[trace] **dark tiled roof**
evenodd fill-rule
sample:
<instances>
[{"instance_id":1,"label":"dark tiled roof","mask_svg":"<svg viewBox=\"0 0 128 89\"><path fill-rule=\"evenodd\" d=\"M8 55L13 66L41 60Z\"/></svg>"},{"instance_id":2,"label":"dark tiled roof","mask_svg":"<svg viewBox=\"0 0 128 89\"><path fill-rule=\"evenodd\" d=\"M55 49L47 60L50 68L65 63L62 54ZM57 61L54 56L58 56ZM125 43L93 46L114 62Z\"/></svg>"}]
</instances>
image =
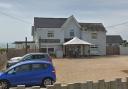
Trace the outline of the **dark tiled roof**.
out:
<instances>
[{"instance_id":1,"label":"dark tiled roof","mask_svg":"<svg viewBox=\"0 0 128 89\"><path fill-rule=\"evenodd\" d=\"M106 31L105 28L102 23L79 23L81 27L85 28L87 30L97 30Z\"/></svg>"},{"instance_id":2,"label":"dark tiled roof","mask_svg":"<svg viewBox=\"0 0 128 89\"><path fill-rule=\"evenodd\" d=\"M107 35L106 38L106 43L122 43L123 41L122 37L119 35Z\"/></svg>"},{"instance_id":3,"label":"dark tiled roof","mask_svg":"<svg viewBox=\"0 0 128 89\"><path fill-rule=\"evenodd\" d=\"M20 44L25 43L25 41L15 41L14 44ZM27 41L27 43L36 43L33 41Z\"/></svg>"},{"instance_id":4,"label":"dark tiled roof","mask_svg":"<svg viewBox=\"0 0 128 89\"><path fill-rule=\"evenodd\" d=\"M34 24L35 28L59 28L64 24L67 19L68 18L44 18L38 17L34 17Z\"/></svg>"}]
</instances>

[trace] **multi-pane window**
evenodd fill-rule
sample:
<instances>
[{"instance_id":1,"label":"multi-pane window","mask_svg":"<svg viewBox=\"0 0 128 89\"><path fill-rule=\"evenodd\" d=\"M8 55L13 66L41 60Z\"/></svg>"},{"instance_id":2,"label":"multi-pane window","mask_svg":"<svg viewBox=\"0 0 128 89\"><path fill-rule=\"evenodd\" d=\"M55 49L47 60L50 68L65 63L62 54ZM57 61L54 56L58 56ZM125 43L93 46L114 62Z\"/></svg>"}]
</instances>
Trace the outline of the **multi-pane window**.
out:
<instances>
[{"instance_id":1,"label":"multi-pane window","mask_svg":"<svg viewBox=\"0 0 128 89\"><path fill-rule=\"evenodd\" d=\"M52 31L48 31L47 36L50 37L54 37L54 32Z\"/></svg>"},{"instance_id":2,"label":"multi-pane window","mask_svg":"<svg viewBox=\"0 0 128 89\"><path fill-rule=\"evenodd\" d=\"M92 38L93 39L97 39L97 33L93 33L91 34Z\"/></svg>"},{"instance_id":3,"label":"multi-pane window","mask_svg":"<svg viewBox=\"0 0 128 89\"><path fill-rule=\"evenodd\" d=\"M72 30L74 29L70 30L70 37L74 37L74 30Z\"/></svg>"},{"instance_id":4,"label":"multi-pane window","mask_svg":"<svg viewBox=\"0 0 128 89\"><path fill-rule=\"evenodd\" d=\"M91 45L90 47L91 51L96 52L98 52L98 45Z\"/></svg>"}]
</instances>

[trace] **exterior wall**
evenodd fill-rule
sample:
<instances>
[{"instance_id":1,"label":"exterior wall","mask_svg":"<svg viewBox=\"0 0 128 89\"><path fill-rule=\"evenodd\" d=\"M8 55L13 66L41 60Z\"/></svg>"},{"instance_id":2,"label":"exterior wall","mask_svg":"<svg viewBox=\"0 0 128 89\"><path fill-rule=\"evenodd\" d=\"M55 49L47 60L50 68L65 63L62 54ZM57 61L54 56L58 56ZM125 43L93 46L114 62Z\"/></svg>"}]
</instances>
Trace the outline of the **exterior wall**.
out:
<instances>
[{"instance_id":1,"label":"exterior wall","mask_svg":"<svg viewBox=\"0 0 128 89\"><path fill-rule=\"evenodd\" d=\"M120 55L128 55L128 47L120 46Z\"/></svg>"},{"instance_id":2,"label":"exterior wall","mask_svg":"<svg viewBox=\"0 0 128 89\"><path fill-rule=\"evenodd\" d=\"M25 45L25 43L20 43L22 44L15 44L15 48L18 49L22 49L26 48ZM26 44L30 46L30 49L35 49L35 43L28 43Z\"/></svg>"},{"instance_id":3,"label":"exterior wall","mask_svg":"<svg viewBox=\"0 0 128 89\"><path fill-rule=\"evenodd\" d=\"M64 30L64 38L72 38L70 35L70 30L74 30L74 35L79 38L81 37L81 34L80 29L76 24L75 20L74 19L70 19L62 29Z\"/></svg>"},{"instance_id":4,"label":"exterior wall","mask_svg":"<svg viewBox=\"0 0 128 89\"><path fill-rule=\"evenodd\" d=\"M82 31L82 39L88 42L98 46L98 53L95 54L98 55L106 55L106 32L102 31L95 31L97 34L97 39L92 39L91 34L95 32L94 31L90 31L86 30L88 31ZM91 53L91 48L90 51Z\"/></svg>"},{"instance_id":5,"label":"exterior wall","mask_svg":"<svg viewBox=\"0 0 128 89\"><path fill-rule=\"evenodd\" d=\"M35 36L34 34L34 39L33 40L37 43L39 39L40 36L41 38L42 39L60 39L60 43L61 45L64 41L64 32L65 31L61 30L61 28L37 28L35 33L34 31ZM48 31L53 31L54 33L54 37L51 38L47 36Z\"/></svg>"},{"instance_id":6,"label":"exterior wall","mask_svg":"<svg viewBox=\"0 0 128 89\"><path fill-rule=\"evenodd\" d=\"M63 50L62 45L54 44L49 45L51 44L43 44L42 43L41 48L47 48L47 54L48 52L48 48L54 48L54 53L55 53L57 57L63 57Z\"/></svg>"}]
</instances>

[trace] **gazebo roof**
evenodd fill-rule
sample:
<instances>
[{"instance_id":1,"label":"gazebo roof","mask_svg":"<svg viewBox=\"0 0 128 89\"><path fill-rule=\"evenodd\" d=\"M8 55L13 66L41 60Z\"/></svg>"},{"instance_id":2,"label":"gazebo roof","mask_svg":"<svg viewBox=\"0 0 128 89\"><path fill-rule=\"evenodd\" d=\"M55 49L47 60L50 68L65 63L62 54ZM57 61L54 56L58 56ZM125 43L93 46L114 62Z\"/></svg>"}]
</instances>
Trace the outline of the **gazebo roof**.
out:
<instances>
[{"instance_id":1,"label":"gazebo roof","mask_svg":"<svg viewBox=\"0 0 128 89\"><path fill-rule=\"evenodd\" d=\"M92 44L88 42L80 39L76 37L74 37L74 38L67 42L62 45L90 45Z\"/></svg>"}]
</instances>

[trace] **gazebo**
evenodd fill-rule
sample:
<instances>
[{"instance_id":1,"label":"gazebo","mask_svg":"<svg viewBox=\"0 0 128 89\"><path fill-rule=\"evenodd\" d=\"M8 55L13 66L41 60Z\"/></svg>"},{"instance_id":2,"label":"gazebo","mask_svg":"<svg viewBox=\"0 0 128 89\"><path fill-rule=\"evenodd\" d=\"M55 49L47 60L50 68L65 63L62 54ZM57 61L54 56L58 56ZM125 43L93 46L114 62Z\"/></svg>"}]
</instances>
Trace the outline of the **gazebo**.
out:
<instances>
[{"instance_id":1,"label":"gazebo","mask_svg":"<svg viewBox=\"0 0 128 89\"><path fill-rule=\"evenodd\" d=\"M63 49L64 47L63 51L64 49L64 55L70 57L75 57L86 56L90 55L90 45L92 45L92 44L86 41L80 39L76 37L74 37L74 38L67 42L62 45L64 45Z\"/></svg>"}]
</instances>

